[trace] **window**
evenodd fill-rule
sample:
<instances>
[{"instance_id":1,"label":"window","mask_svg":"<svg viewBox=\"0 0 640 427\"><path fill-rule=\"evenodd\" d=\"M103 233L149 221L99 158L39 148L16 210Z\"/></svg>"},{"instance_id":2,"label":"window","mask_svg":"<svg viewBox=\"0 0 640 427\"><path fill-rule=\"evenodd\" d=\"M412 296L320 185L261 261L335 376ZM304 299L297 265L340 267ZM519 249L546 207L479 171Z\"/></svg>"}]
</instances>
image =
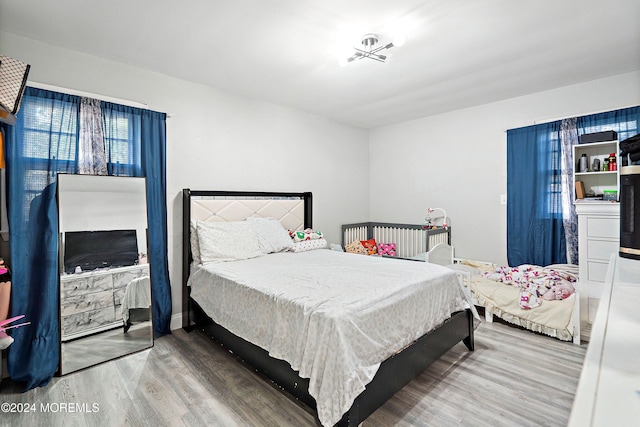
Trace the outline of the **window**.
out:
<instances>
[{"instance_id":1,"label":"window","mask_svg":"<svg viewBox=\"0 0 640 427\"><path fill-rule=\"evenodd\" d=\"M110 175L123 176L136 176L136 169L140 163L140 158L139 141L141 140L140 129L140 116L122 112L117 109L110 109L111 105L107 103L103 103L102 108L106 158L108 170Z\"/></svg>"}]
</instances>

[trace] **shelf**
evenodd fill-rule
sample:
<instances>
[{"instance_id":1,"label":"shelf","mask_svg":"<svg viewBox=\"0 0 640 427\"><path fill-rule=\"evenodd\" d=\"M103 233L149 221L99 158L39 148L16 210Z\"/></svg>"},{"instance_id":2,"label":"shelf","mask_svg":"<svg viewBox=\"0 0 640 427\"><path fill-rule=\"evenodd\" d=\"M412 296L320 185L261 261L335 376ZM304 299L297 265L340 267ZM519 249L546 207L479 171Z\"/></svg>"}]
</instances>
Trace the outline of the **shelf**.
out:
<instances>
[{"instance_id":1,"label":"shelf","mask_svg":"<svg viewBox=\"0 0 640 427\"><path fill-rule=\"evenodd\" d=\"M583 172L579 172L580 157L587 156L587 166L588 170L593 168L594 160L599 163L599 169L603 166L608 159L611 153L615 153L617 160L619 160L619 144L617 140L612 141L607 141L574 145L573 150L574 170L573 179L575 188L576 182L581 181L586 195L599 195L612 190L619 191L619 170L612 171L606 170L605 171L599 170ZM618 165L621 162L617 161Z\"/></svg>"},{"instance_id":2,"label":"shelf","mask_svg":"<svg viewBox=\"0 0 640 427\"><path fill-rule=\"evenodd\" d=\"M601 175L608 175L610 174L615 175L619 172L617 171L598 171L596 172L576 172L575 175L578 176Z\"/></svg>"},{"instance_id":3,"label":"shelf","mask_svg":"<svg viewBox=\"0 0 640 427\"><path fill-rule=\"evenodd\" d=\"M611 141L605 141L589 143L575 145L576 148L581 149L579 148L596 147L601 147L609 145L614 146L618 143L618 140L613 140Z\"/></svg>"}]
</instances>

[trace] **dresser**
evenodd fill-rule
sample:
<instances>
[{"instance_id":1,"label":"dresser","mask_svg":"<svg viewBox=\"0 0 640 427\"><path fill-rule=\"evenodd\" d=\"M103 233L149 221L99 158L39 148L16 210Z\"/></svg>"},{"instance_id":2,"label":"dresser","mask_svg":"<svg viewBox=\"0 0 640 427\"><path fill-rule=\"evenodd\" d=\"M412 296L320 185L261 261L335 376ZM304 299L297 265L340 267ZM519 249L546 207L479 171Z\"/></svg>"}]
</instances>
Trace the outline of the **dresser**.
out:
<instances>
[{"instance_id":1,"label":"dresser","mask_svg":"<svg viewBox=\"0 0 640 427\"><path fill-rule=\"evenodd\" d=\"M149 275L149 264L138 265L87 272L76 274L68 274L60 276L61 338L63 342L123 325L121 309L122 300L128 283L137 278Z\"/></svg>"},{"instance_id":2,"label":"dresser","mask_svg":"<svg viewBox=\"0 0 640 427\"><path fill-rule=\"evenodd\" d=\"M593 324L598 304L603 289L608 265L611 254L617 254L619 249L620 219L619 203L607 202L576 202L575 206L578 220L579 270L579 287L581 314L581 321Z\"/></svg>"},{"instance_id":3,"label":"dresser","mask_svg":"<svg viewBox=\"0 0 640 427\"><path fill-rule=\"evenodd\" d=\"M572 427L610 427L637 426L640 419L640 363L638 359L640 352L640 290L640 260L634 260L612 255L601 294L601 300L591 334L591 338L585 358L568 425Z\"/></svg>"}]
</instances>

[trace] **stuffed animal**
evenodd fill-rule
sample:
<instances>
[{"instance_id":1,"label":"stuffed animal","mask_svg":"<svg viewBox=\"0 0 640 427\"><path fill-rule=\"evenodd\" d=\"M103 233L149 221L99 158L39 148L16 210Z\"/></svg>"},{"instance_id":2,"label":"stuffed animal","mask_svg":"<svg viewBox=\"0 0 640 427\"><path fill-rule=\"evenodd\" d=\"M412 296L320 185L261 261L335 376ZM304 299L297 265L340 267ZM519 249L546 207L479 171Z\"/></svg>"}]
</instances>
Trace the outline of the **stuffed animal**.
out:
<instances>
[{"instance_id":1,"label":"stuffed animal","mask_svg":"<svg viewBox=\"0 0 640 427\"><path fill-rule=\"evenodd\" d=\"M377 254L378 251L377 246L375 239L371 238L373 239L363 240L360 241L367 251L368 255L373 255Z\"/></svg>"},{"instance_id":2,"label":"stuffed animal","mask_svg":"<svg viewBox=\"0 0 640 427\"><path fill-rule=\"evenodd\" d=\"M348 253L360 254L364 255L368 255L368 251L367 250L362 244L360 240L356 240L351 243L345 246L345 251Z\"/></svg>"},{"instance_id":3,"label":"stuffed animal","mask_svg":"<svg viewBox=\"0 0 640 427\"><path fill-rule=\"evenodd\" d=\"M396 256L396 244L394 243L379 243L378 246L378 255L383 256L381 255L392 256Z\"/></svg>"}]
</instances>

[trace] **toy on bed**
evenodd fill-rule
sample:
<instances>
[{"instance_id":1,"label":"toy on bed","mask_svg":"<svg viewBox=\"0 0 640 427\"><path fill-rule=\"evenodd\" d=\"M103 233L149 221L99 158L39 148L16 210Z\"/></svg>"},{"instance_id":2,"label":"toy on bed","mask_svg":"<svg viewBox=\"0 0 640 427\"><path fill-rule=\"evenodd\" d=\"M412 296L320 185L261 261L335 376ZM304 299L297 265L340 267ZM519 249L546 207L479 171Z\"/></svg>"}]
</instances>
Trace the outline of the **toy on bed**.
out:
<instances>
[{"instance_id":1,"label":"toy on bed","mask_svg":"<svg viewBox=\"0 0 640 427\"><path fill-rule=\"evenodd\" d=\"M386 255L387 256L396 256L396 244L394 243L379 243L378 246L378 255L382 256Z\"/></svg>"}]
</instances>

